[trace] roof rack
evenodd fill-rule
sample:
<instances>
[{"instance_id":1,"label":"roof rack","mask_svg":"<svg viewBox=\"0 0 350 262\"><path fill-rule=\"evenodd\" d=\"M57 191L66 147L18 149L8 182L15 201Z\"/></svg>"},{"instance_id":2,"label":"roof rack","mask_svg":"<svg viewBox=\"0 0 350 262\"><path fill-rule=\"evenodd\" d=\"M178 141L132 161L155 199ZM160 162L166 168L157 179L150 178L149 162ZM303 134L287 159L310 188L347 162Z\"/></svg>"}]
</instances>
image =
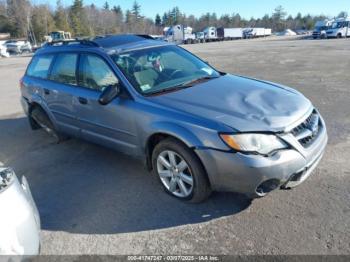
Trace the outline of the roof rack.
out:
<instances>
[{"instance_id":1,"label":"roof rack","mask_svg":"<svg viewBox=\"0 0 350 262\"><path fill-rule=\"evenodd\" d=\"M47 45L52 46L72 45L77 44L83 45L96 47L100 47L97 43L88 39L80 39L76 38L78 39L68 40L62 40L54 41L47 43Z\"/></svg>"},{"instance_id":2,"label":"roof rack","mask_svg":"<svg viewBox=\"0 0 350 262\"><path fill-rule=\"evenodd\" d=\"M136 36L142 37L142 38L154 40L154 37L150 36L152 35L142 34L137 34Z\"/></svg>"}]
</instances>

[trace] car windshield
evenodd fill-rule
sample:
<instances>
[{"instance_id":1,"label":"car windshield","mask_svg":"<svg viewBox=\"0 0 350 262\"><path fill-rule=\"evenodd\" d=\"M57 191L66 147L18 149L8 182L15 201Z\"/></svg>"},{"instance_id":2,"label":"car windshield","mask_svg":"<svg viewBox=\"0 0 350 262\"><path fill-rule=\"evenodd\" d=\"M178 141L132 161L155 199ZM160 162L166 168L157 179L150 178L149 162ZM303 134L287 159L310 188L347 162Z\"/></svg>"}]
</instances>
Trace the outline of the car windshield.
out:
<instances>
[{"instance_id":1,"label":"car windshield","mask_svg":"<svg viewBox=\"0 0 350 262\"><path fill-rule=\"evenodd\" d=\"M326 30L329 28L326 26L318 26L320 27L316 27L316 31L319 31Z\"/></svg>"},{"instance_id":2,"label":"car windshield","mask_svg":"<svg viewBox=\"0 0 350 262\"><path fill-rule=\"evenodd\" d=\"M116 55L112 55L112 58L133 86L141 93L145 95L170 91L188 87L203 81L209 81L210 79L219 77L221 74L207 64L183 49L176 46L163 46L161 47L149 48L130 51Z\"/></svg>"}]
</instances>

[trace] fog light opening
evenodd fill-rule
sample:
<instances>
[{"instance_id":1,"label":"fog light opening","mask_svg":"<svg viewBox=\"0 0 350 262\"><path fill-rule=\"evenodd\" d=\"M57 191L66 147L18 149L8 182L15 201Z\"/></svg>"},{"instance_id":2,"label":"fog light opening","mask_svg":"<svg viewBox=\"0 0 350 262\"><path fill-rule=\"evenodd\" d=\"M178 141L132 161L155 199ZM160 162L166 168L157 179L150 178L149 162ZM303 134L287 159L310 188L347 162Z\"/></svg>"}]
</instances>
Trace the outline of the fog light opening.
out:
<instances>
[{"instance_id":1,"label":"fog light opening","mask_svg":"<svg viewBox=\"0 0 350 262\"><path fill-rule=\"evenodd\" d=\"M277 179L272 179L265 181L258 186L256 190L256 194L261 197L265 196L272 191L278 188L280 184L280 181Z\"/></svg>"}]
</instances>

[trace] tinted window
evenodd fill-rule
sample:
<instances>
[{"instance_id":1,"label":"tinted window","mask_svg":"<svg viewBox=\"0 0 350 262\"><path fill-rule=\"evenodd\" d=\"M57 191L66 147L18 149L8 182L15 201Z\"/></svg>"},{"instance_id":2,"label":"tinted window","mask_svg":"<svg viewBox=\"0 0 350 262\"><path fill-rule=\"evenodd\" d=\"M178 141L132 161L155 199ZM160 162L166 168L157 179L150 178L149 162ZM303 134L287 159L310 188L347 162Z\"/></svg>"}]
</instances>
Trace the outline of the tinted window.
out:
<instances>
[{"instance_id":1,"label":"tinted window","mask_svg":"<svg viewBox=\"0 0 350 262\"><path fill-rule=\"evenodd\" d=\"M50 79L58 82L68 84L75 85L77 84L76 77L76 67L78 55L76 54L61 54L56 57L50 76Z\"/></svg>"},{"instance_id":2,"label":"tinted window","mask_svg":"<svg viewBox=\"0 0 350 262\"><path fill-rule=\"evenodd\" d=\"M39 56L34 56L29 66L27 71L27 75L30 76L42 78L47 78L48 76L49 69L53 58L53 55L43 55Z\"/></svg>"},{"instance_id":3,"label":"tinted window","mask_svg":"<svg viewBox=\"0 0 350 262\"><path fill-rule=\"evenodd\" d=\"M106 87L110 85L114 85L118 83L118 81L115 75L111 69L102 58L94 55L82 55L80 61L80 77L81 85L88 88L98 90L102 90Z\"/></svg>"}]
</instances>

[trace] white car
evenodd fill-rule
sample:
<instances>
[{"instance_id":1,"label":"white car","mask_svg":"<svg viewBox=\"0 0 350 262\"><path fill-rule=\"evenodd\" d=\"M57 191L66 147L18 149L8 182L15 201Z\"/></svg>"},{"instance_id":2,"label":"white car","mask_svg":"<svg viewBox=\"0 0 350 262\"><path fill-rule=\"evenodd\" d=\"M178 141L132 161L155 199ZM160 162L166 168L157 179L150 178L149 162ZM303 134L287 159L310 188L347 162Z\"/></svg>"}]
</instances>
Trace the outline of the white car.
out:
<instances>
[{"instance_id":1,"label":"white car","mask_svg":"<svg viewBox=\"0 0 350 262\"><path fill-rule=\"evenodd\" d=\"M4 168L0 167L0 223L1 227L0 232L0 255L35 255L39 254L40 248L40 220L37 208L33 200L29 186L25 177L22 177L20 184L13 170L9 168Z\"/></svg>"},{"instance_id":2,"label":"white car","mask_svg":"<svg viewBox=\"0 0 350 262\"><path fill-rule=\"evenodd\" d=\"M18 41L14 40L16 41L10 41L6 43L7 51L9 53L20 54L26 52L28 53L32 52L32 47L30 43L31 42L25 41Z\"/></svg>"}]
</instances>

